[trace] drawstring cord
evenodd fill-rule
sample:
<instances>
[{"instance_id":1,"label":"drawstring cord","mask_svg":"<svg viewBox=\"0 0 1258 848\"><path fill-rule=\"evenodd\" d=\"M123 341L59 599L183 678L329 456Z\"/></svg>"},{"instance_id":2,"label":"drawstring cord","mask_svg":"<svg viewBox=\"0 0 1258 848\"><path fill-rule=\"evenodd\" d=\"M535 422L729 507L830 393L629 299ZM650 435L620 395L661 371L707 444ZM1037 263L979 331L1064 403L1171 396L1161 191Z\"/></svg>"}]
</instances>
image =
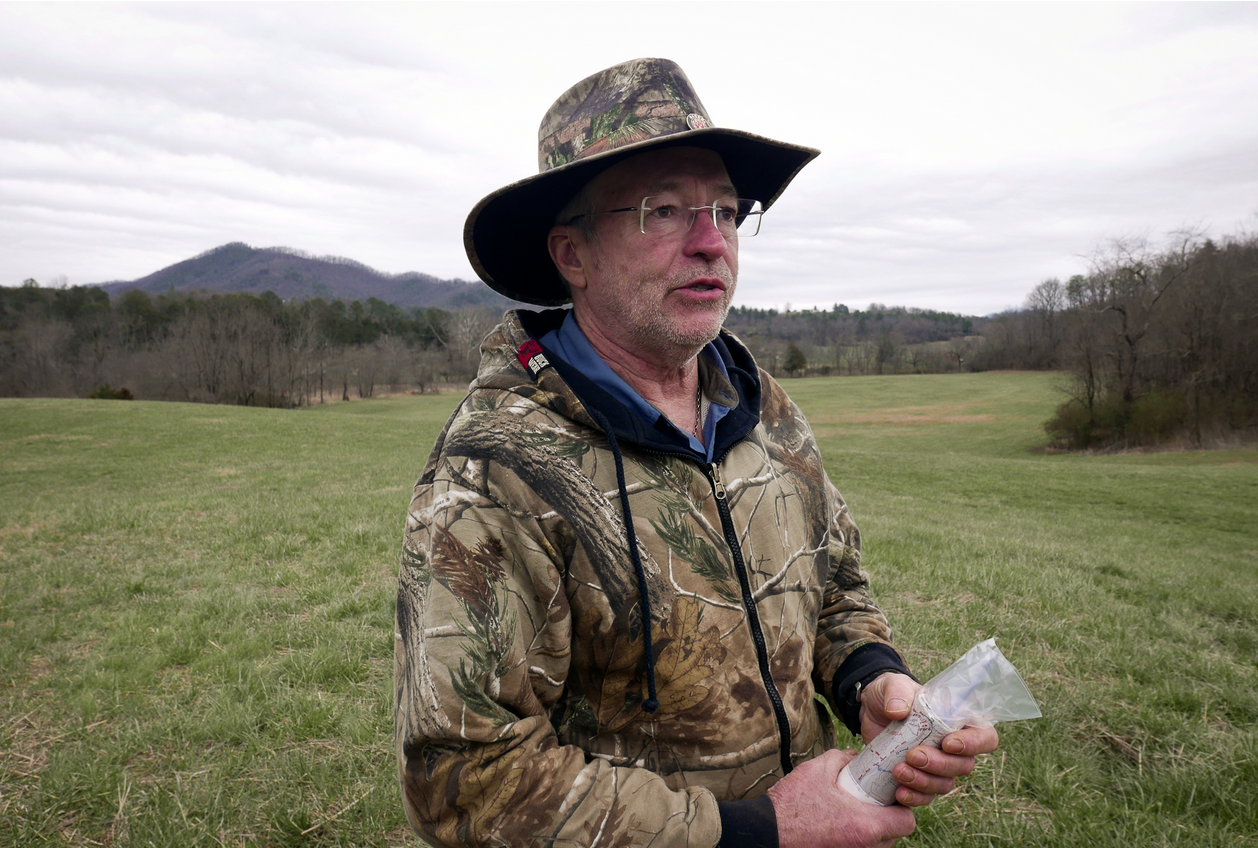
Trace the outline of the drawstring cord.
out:
<instances>
[{"instance_id":1,"label":"drawstring cord","mask_svg":"<svg viewBox=\"0 0 1258 848\"><path fill-rule=\"evenodd\" d=\"M660 704L657 698L650 605L646 576L638 550L638 545L632 520L622 458L616 438L608 421L598 410L587 407L588 411L605 432L614 458L618 487L630 556L634 566L639 591L648 692L648 697L642 704L642 709L648 713L655 713Z\"/></svg>"}]
</instances>

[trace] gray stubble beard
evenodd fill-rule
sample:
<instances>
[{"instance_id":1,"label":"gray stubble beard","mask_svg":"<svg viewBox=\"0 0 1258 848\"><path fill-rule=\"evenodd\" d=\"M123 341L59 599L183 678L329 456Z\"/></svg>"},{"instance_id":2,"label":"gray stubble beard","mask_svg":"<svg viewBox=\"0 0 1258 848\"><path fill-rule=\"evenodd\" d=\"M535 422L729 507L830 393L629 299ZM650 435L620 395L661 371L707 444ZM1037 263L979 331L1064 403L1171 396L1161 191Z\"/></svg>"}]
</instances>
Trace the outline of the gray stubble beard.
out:
<instances>
[{"instance_id":1,"label":"gray stubble beard","mask_svg":"<svg viewBox=\"0 0 1258 848\"><path fill-rule=\"evenodd\" d=\"M689 361L720 333L732 304L732 300L736 285L736 278L727 265L723 265L718 269L714 268L707 271L711 275L720 277L726 284L726 298L719 308L719 318L716 322L715 329L704 333L701 339L698 334L684 333L678 328L673 326L658 313L638 325L642 329L634 334L641 342L665 343L678 353L679 358L684 355L684 361ZM687 273L684 279L670 279L669 285L670 292L676 283L685 282L694 277L693 273Z\"/></svg>"}]
</instances>

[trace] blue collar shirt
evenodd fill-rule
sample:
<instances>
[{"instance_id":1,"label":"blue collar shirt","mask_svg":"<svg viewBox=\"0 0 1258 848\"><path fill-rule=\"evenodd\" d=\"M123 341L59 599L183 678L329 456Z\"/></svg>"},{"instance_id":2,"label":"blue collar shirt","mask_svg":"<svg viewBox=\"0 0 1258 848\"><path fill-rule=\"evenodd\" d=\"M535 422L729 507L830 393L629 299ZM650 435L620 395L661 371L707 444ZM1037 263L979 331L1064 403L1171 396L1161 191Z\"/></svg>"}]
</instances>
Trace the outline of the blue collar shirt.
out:
<instances>
[{"instance_id":1,"label":"blue collar shirt","mask_svg":"<svg viewBox=\"0 0 1258 848\"><path fill-rule=\"evenodd\" d=\"M703 426L704 438L702 444L690 433L678 428L662 413L648 402L609 366L595 350L577 323L573 310L569 311L560 327L547 333L539 339L543 346L556 354L617 400L646 423L653 426L662 421L686 439L693 450L704 456L706 462L712 462L717 422L731 411L728 407L712 399ZM728 381L728 371L714 346L710 343L700 352Z\"/></svg>"}]
</instances>

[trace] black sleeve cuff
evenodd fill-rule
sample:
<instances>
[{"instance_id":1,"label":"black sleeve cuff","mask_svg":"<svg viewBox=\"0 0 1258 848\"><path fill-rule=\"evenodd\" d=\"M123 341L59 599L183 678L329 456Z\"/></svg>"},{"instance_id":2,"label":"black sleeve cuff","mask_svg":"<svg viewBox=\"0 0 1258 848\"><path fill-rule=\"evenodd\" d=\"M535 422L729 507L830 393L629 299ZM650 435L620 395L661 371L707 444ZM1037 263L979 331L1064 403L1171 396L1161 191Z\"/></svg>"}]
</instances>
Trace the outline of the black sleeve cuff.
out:
<instances>
[{"instance_id":1,"label":"black sleeve cuff","mask_svg":"<svg viewBox=\"0 0 1258 848\"><path fill-rule=\"evenodd\" d=\"M722 832L716 848L778 848L779 844L775 812L768 794L752 800L718 801Z\"/></svg>"},{"instance_id":2,"label":"black sleeve cuff","mask_svg":"<svg viewBox=\"0 0 1258 848\"><path fill-rule=\"evenodd\" d=\"M860 736L860 704L858 700L857 683L867 685L882 673L893 672L904 674L916 680L906 667L898 654L890 646L880 643L869 643L855 650L840 666L834 678L832 696L840 718L853 735Z\"/></svg>"}]
</instances>

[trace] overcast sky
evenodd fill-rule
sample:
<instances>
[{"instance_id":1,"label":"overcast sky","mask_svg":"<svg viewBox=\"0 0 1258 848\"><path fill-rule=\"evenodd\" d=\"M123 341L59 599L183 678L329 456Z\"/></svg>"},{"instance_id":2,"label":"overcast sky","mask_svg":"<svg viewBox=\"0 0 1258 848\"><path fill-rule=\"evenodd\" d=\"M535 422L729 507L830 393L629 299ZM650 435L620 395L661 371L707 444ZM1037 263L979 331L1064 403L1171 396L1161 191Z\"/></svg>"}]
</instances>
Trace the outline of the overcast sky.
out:
<instances>
[{"instance_id":1,"label":"overcast sky","mask_svg":"<svg viewBox=\"0 0 1258 848\"><path fill-rule=\"evenodd\" d=\"M822 149L767 216L760 236L743 244L738 304L763 307L889 304L985 315L1019 305L1038 281L1083 272L1096 249L1112 238L1145 235L1156 242L1187 226L1217 237L1258 229L1258 3L848 4L742 2L696 3L85 4L0 2L0 283L83 284L136 278L230 241L348 257L389 273L420 271L445 278L475 279L460 240L466 212L485 194L536 171L536 128L546 108L570 84L601 68L642 55L672 57L685 69L715 123Z\"/></svg>"}]
</instances>

